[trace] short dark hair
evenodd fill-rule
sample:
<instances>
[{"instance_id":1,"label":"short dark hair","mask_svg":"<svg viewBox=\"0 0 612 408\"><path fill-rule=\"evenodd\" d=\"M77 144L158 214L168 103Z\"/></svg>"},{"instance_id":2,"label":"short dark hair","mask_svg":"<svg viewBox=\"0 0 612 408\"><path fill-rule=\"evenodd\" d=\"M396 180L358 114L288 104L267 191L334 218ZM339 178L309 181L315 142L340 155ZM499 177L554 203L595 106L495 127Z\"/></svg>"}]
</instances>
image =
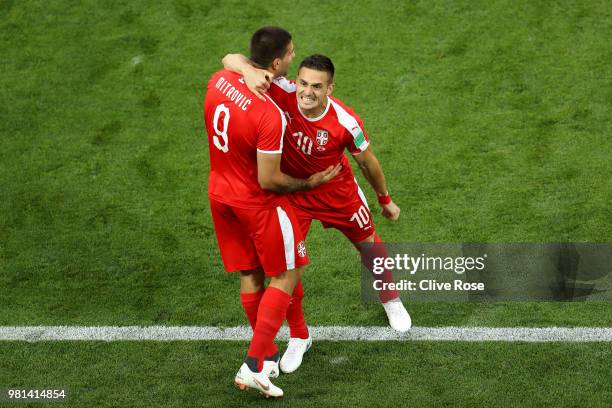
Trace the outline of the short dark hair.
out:
<instances>
[{"instance_id":1,"label":"short dark hair","mask_svg":"<svg viewBox=\"0 0 612 408\"><path fill-rule=\"evenodd\" d=\"M334 65L330 58L324 55L318 54L313 54L303 59L299 66L298 71L303 67L325 72L329 73L330 79L332 83L335 70Z\"/></svg>"},{"instance_id":2,"label":"short dark hair","mask_svg":"<svg viewBox=\"0 0 612 408\"><path fill-rule=\"evenodd\" d=\"M264 27L257 30L252 36L250 45L251 61L263 68L267 68L271 66L275 58L283 58L287 51L288 46L292 39L291 34L287 31L279 27Z\"/></svg>"}]
</instances>

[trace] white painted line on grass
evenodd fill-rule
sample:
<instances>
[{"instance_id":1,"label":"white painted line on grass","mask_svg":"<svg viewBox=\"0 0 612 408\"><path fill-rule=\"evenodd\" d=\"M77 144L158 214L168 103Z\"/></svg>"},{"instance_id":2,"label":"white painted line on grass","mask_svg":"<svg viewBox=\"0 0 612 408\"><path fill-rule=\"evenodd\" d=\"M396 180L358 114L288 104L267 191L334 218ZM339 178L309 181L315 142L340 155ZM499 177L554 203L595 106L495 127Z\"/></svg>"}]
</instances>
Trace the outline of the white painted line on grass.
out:
<instances>
[{"instance_id":1,"label":"white painted line on grass","mask_svg":"<svg viewBox=\"0 0 612 408\"><path fill-rule=\"evenodd\" d=\"M612 328L602 327L547 327L543 328L511 327L498 328L488 327L413 327L408 333L398 333L387 327L327 326L310 327L314 340L341 341L465 341L469 342L486 341L519 342L612 342ZM251 339L251 329L245 326L224 328L201 326L109 326L91 327L69 326L0 326L0 341L64 341L68 340L109 341L127 340L144 341L163 341L186 340L192 341L227 340L236 340L247 341ZM283 327L278 335L277 340L287 340L289 336L287 327Z\"/></svg>"}]
</instances>

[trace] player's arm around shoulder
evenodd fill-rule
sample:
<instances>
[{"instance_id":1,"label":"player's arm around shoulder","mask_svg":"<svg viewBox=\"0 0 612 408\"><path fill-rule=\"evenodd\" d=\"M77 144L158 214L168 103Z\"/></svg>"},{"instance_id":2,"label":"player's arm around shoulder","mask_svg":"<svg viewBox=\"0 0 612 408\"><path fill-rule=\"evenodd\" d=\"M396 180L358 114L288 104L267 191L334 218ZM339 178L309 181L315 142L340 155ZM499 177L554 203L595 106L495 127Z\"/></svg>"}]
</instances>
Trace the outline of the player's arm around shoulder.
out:
<instances>
[{"instance_id":1,"label":"player's arm around shoulder","mask_svg":"<svg viewBox=\"0 0 612 408\"><path fill-rule=\"evenodd\" d=\"M265 100L264 94L269 88L273 77L272 73L264 69L257 68L252 65L247 57L241 54L227 54L222 60L225 69L243 75L245 83L251 92L252 92L260 99Z\"/></svg>"},{"instance_id":2,"label":"player's arm around shoulder","mask_svg":"<svg viewBox=\"0 0 612 408\"><path fill-rule=\"evenodd\" d=\"M394 221L398 219L400 215L400 208L393 201L388 191L384 174L381 166L371 147L369 145L363 152L353 155L353 157L365 178L375 191L377 195L378 201L382 208L382 215L386 218Z\"/></svg>"}]
</instances>

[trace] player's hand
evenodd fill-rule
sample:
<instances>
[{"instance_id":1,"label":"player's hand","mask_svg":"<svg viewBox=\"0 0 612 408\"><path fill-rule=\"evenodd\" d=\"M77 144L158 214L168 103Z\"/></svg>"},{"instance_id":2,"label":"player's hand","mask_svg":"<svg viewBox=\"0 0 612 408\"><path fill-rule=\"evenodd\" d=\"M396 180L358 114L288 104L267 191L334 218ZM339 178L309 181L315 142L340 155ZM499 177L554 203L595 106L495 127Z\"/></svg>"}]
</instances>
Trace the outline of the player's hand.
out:
<instances>
[{"instance_id":1,"label":"player's hand","mask_svg":"<svg viewBox=\"0 0 612 408\"><path fill-rule=\"evenodd\" d=\"M390 203L382 205L382 215L386 218L390 220L395 221L399 218L400 214L400 209L392 200Z\"/></svg>"},{"instance_id":2,"label":"player's hand","mask_svg":"<svg viewBox=\"0 0 612 408\"><path fill-rule=\"evenodd\" d=\"M266 100L263 94L269 89L271 83L273 78L273 74L266 70L253 67L245 71L244 75L244 81L247 86L258 98L262 100Z\"/></svg>"},{"instance_id":3,"label":"player's hand","mask_svg":"<svg viewBox=\"0 0 612 408\"><path fill-rule=\"evenodd\" d=\"M327 182L332 179L337 175L338 175L342 168L342 164L340 163L335 166L330 166L326 169L320 172L315 173L310 176L307 180L310 189L314 188L322 184Z\"/></svg>"}]
</instances>

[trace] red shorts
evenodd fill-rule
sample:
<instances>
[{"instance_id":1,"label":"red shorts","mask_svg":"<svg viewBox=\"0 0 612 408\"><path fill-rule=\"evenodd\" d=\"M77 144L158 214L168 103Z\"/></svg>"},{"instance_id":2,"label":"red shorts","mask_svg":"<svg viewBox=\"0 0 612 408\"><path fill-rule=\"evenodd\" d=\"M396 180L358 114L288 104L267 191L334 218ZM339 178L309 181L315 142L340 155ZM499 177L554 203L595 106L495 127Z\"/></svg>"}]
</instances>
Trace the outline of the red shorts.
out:
<instances>
[{"instance_id":1,"label":"red shorts","mask_svg":"<svg viewBox=\"0 0 612 408\"><path fill-rule=\"evenodd\" d=\"M336 189L322 192L301 192L289 194L289 199L294 208L295 213L298 218L303 235L307 236L312 219L319 220L325 228L335 228L341 231L351 242L361 242L370 236L375 232L372 217L367 202L363 193L356 182L342 184L344 185Z\"/></svg>"},{"instance_id":2,"label":"red shorts","mask_svg":"<svg viewBox=\"0 0 612 408\"><path fill-rule=\"evenodd\" d=\"M229 272L262 268L267 276L276 276L286 271L308 264L308 260L304 239L292 207L286 199L277 207L268 208L250 209L239 208L211 199L211 211L219 246L225 269Z\"/></svg>"}]
</instances>

